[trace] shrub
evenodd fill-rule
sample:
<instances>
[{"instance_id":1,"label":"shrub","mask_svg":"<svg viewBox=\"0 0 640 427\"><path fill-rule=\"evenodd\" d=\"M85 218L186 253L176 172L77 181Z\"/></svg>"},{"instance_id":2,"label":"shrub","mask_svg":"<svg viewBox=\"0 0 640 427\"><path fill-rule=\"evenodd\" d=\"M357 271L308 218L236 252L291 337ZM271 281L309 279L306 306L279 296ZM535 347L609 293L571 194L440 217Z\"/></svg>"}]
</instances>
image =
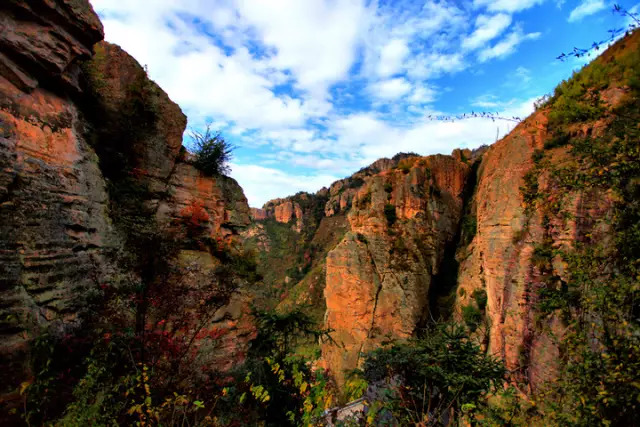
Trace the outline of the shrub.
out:
<instances>
[{"instance_id":1,"label":"shrub","mask_svg":"<svg viewBox=\"0 0 640 427\"><path fill-rule=\"evenodd\" d=\"M486 405L486 394L501 384L505 374L503 364L486 354L471 340L462 326L451 324L439 325L426 333L425 337L408 342L396 344L388 348L378 349L367 354L364 365L364 378L371 386L373 397L368 416L373 418L371 425L441 425L433 422L446 413L458 421ZM375 407L381 408L375 414ZM424 419L432 422L423 423ZM458 425L454 421L450 425Z\"/></svg>"},{"instance_id":2,"label":"shrub","mask_svg":"<svg viewBox=\"0 0 640 427\"><path fill-rule=\"evenodd\" d=\"M355 189L361 187L364 183L365 182L362 178L358 177L355 177L350 180L348 184L348 188L353 189Z\"/></svg>"},{"instance_id":3,"label":"shrub","mask_svg":"<svg viewBox=\"0 0 640 427\"><path fill-rule=\"evenodd\" d=\"M386 204L384 208L384 213L386 217L388 225L391 227L396 222L397 218L395 206L392 204Z\"/></svg>"},{"instance_id":4,"label":"shrub","mask_svg":"<svg viewBox=\"0 0 640 427\"><path fill-rule=\"evenodd\" d=\"M366 208L371 202L371 192L367 192L363 197L359 199L358 204L360 208Z\"/></svg>"},{"instance_id":5,"label":"shrub","mask_svg":"<svg viewBox=\"0 0 640 427\"><path fill-rule=\"evenodd\" d=\"M544 143L544 149L550 149L567 145L570 140L570 135L565 132L560 131L556 132L552 138ZM534 157L535 153L534 151ZM535 161L535 156L534 160Z\"/></svg>"},{"instance_id":6,"label":"shrub","mask_svg":"<svg viewBox=\"0 0 640 427\"><path fill-rule=\"evenodd\" d=\"M536 111L543 108L547 107L549 105L552 98L550 94L546 94L534 100L534 107Z\"/></svg>"},{"instance_id":7,"label":"shrub","mask_svg":"<svg viewBox=\"0 0 640 427\"><path fill-rule=\"evenodd\" d=\"M195 145L195 153L196 158L194 164L198 169L208 175L214 176L219 175L227 175L230 171L229 163L232 158L232 153L235 147L224 139L220 132L212 132L208 124L204 133L196 131L191 131L191 137Z\"/></svg>"},{"instance_id":8,"label":"shrub","mask_svg":"<svg viewBox=\"0 0 640 427\"><path fill-rule=\"evenodd\" d=\"M538 163L544 158L544 154L543 150L537 149L533 151L532 160L535 162L533 163Z\"/></svg>"},{"instance_id":9,"label":"shrub","mask_svg":"<svg viewBox=\"0 0 640 427\"><path fill-rule=\"evenodd\" d=\"M463 219L461 226L462 230L462 234L465 245L466 244L470 243L473 239L477 232L477 221L476 217L470 214L466 214Z\"/></svg>"},{"instance_id":10,"label":"shrub","mask_svg":"<svg viewBox=\"0 0 640 427\"><path fill-rule=\"evenodd\" d=\"M487 303L487 294L485 290L483 289L475 289L472 295L479 309L483 312L486 307Z\"/></svg>"},{"instance_id":11,"label":"shrub","mask_svg":"<svg viewBox=\"0 0 640 427\"><path fill-rule=\"evenodd\" d=\"M398 169L402 171L404 174L408 174L410 172L413 162L412 162L409 160L406 159L399 162Z\"/></svg>"},{"instance_id":12,"label":"shrub","mask_svg":"<svg viewBox=\"0 0 640 427\"><path fill-rule=\"evenodd\" d=\"M472 303L462 307L462 313L463 319L471 332L475 332L475 331L480 324L482 320L482 312Z\"/></svg>"}]
</instances>

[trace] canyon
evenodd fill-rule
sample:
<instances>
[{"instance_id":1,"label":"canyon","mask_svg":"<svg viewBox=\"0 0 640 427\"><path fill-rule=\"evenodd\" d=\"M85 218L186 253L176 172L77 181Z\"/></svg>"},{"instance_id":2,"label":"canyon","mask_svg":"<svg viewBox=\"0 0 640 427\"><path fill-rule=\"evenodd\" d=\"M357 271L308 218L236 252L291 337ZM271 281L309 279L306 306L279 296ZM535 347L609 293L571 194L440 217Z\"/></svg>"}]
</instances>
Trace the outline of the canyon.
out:
<instances>
[{"instance_id":1,"label":"canyon","mask_svg":"<svg viewBox=\"0 0 640 427\"><path fill-rule=\"evenodd\" d=\"M540 290L553 281L560 289L571 281L569 263L560 253L603 242L615 246L612 222L621 199L614 189L601 185L567 187L558 183L564 169L577 173L570 140L605 137L616 110L634 100L624 68L601 87L600 116L577 123L558 124L559 104L543 105L495 144L474 149L456 149L449 155L400 154L376 162L316 193L300 193L250 209L241 187L231 177L207 175L193 165L193 155L182 146L187 118L129 53L103 40L102 24L86 0L5 0L0 7L0 411L0 420L13 423L22 401L21 389L37 375L30 364L40 336L67 337L82 333L95 319L86 313L87 299L100 300L123 278L170 287L176 282L196 295L212 280L222 295L212 311L200 311L199 296L179 302L182 313L196 313L183 321L183 338L192 332L217 337L201 345L183 375L196 375L194 366L226 371L243 363L257 333L250 306L261 301L272 302L281 312L300 307L332 339L307 343L322 352L314 365L327 371L339 390L346 385L347 373L362 366L363 355L392 341L409 339L440 318L466 324L484 352L502 361L523 395L533 395L557 377L567 322L559 308L542 316ZM124 253L160 250L166 236L178 242L166 276L144 268L129 268ZM608 64L622 64L638 54L639 32L633 32L597 59L585 73ZM253 256L259 280L239 262ZM148 315L147 322L158 325L166 321L159 313ZM232 281L233 291L223 290L225 281ZM541 260L542 248L553 254ZM637 265L637 252L627 262ZM135 236L153 236L149 243Z\"/></svg>"}]
</instances>

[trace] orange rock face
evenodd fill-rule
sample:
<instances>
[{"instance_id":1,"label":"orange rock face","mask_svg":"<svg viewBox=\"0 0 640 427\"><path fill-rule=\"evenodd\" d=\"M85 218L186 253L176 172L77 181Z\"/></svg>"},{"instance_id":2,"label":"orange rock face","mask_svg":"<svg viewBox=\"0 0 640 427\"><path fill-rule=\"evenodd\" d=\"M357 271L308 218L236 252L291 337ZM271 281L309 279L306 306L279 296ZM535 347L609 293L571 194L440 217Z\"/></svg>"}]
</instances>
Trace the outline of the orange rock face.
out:
<instances>
[{"instance_id":1,"label":"orange rock face","mask_svg":"<svg viewBox=\"0 0 640 427\"><path fill-rule=\"evenodd\" d=\"M249 210L246 198L236 181L227 177L210 177L204 176L193 166L187 163L178 162L168 184L168 192L171 196L159 203L158 215L161 220L180 222L185 218L185 213L189 214L189 222L193 217L194 210L201 210L200 216L200 226L206 229L206 234L215 240L220 239L230 244L236 235L235 229L245 227L250 223Z\"/></svg>"},{"instance_id":2,"label":"orange rock face","mask_svg":"<svg viewBox=\"0 0 640 427\"><path fill-rule=\"evenodd\" d=\"M325 327L331 329L336 344L328 343L323 344L323 365L330 370L340 386L344 381L344 371L358 367L361 353L374 349L387 338L405 338L411 336L427 314L428 292L443 256L445 244L455 237L463 205L462 195L469 170L468 165L449 156L431 156L425 158L413 157L406 168L385 170L365 178L362 186L358 188L349 216L350 230L342 241L327 257L325 297L326 303Z\"/></svg>"},{"instance_id":3,"label":"orange rock face","mask_svg":"<svg viewBox=\"0 0 640 427\"><path fill-rule=\"evenodd\" d=\"M251 218L255 221L259 221L264 220L268 218L267 211L263 209L257 208L250 208L250 212Z\"/></svg>"},{"instance_id":4,"label":"orange rock face","mask_svg":"<svg viewBox=\"0 0 640 427\"><path fill-rule=\"evenodd\" d=\"M459 290L464 289L465 296L458 299L459 306L469 303L474 289L485 289L488 297L486 313L490 325L489 352L504 358L508 369L515 369L519 364L519 349L532 326L529 311L527 283L530 279L530 259L534 245L514 244L514 238L525 226L526 219L519 188L524 184L524 175L533 167L532 154L534 149L541 148L545 137L545 117L538 112L516 128L506 137L492 146L483 157L475 199L477 210L477 234L460 265ZM538 239L542 238L538 218L530 223L530 234Z\"/></svg>"},{"instance_id":5,"label":"orange rock face","mask_svg":"<svg viewBox=\"0 0 640 427\"><path fill-rule=\"evenodd\" d=\"M171 101L165 92L147 77L146 72L136 60L118 46L105 42L100 42L95 47L95 55L85 68L91 90L92 102L97 106L90 111L91 119L102 124L96 130L95 138L101 142L95 148L104 163L105 169L128 167L135 171L137 179L149 187L150 192L164 192L182 146L182 140L187 121L185 116L178 105Z\"/></svg>"},{"instance_id":6,"label":"orange rock face","mask_svg":"<svg viewBox=\"0 0 640 427\"><path fill-rule=\"evenodd\" d=\"M299 233L303 229L305 218L305 214L299 203L293 199L293 197L299 197L303 200L307 200L306 196L304 193L298 196L292 196L292 198L279 199L275 199L268 202L264 205L262 209L252 208L252 218L256 221L261 221L269 218L273 218L278 222L288 224L294 220L293 229Z\"/></svg>"},{"instance_id":7,"label":"orange rock face","mask_svg":"<svg viewBox=\"0 0 640 427\"><path fill-rule=\"evenodd\" d=\"M103 178L95 154L81 133L84 126L77 105L68 94L78 95L77 60L90 55L92 44L102 38L101 24L88 3L75 5L68 1L7 1L0 3L0 43L3 47L0 56L0 288L2 328L0 335L0 422L6 413L4 405L19 401L18 385L29 375L28 343L43 328L49 327L52 333L63 333L76 327L79 319L73 304L75 288L96 286L103 277L108 266L104 254L115 238L107 214L107 195ZM44 81L48 89L38 87Z\"/></svg>"},{"instance_id":8,"label":"orange rock face","mask_svg":"<svg viewBox=\"0 0 640 427\"><path fill-rule=\"evenodd\" d=\"M553 248L569 248L583 239L587 229L604 240L608 231L604 229L594 230L590 228L598 219L606 216L612 204L611 196L592 190L560 195L549 183L548 175L544 172L538 178L539 194L545 195L542 204L551 204L564 197L563 211L568 212L568 219L550 217L546 226L540 205L527 215L520 188L525 185L525 176L534 166L532 155L536 149L541 150L548 137L546 130L546 111L538 111L518 126L506 137L489 148L482 159L474 202L477 210L477 232L471 244L457 252L460 263L456 310L460 321L462 307L471 303L473 291L479 289L486 291L487 296L486 317L488 334L487 351L503 359L508 369L524 380L534 389L555 375L564 328L560 319L552 315L546 321L546 329L536 325L536 290L542 279L532 260L535 247L547 239ZM545 151L545 159L553 165L560 165L570 161L572 156L564 147ZM566 273L560 259L553 262L554 275L563 279ZM589 131L594 135L598 133L598 124ZM551 330L553 334L546 333L545 329Z\"/></svg>"}]
</instances>

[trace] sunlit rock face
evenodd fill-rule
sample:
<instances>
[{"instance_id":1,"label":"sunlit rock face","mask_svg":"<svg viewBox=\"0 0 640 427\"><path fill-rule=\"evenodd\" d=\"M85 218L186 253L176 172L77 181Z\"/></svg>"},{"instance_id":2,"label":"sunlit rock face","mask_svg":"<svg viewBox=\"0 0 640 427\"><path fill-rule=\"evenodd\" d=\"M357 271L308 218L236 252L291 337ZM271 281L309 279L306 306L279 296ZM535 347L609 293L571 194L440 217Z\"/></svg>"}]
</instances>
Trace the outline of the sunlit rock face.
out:
<instances>
[{"instance_id":1,"label":"sunlit rock face","mask_svg":"<svg viewBox=\"0 0 640 427\"><path fill-rule=\"evenodd\" d=\"M544 243L555 249L571 249L579 242L597 241L604 242L610 240L611 232L606 220L611 214L614 201L612 194L593 188L564 194L552 185L549 176L549 169L569 164L575 158L568 147L544 148L546 142L551 138L546 128L548 111L541 110L534 113L504 138L490 147L483 156L478 173L478 182L473 201L476 211L477 232L471 243L458 249L459 268L455 309L456 319L462 321L462 307L472 303L474 290L484 290L487 296L485 345L488 352L504 360L506 367L535 389L556 375L565 326L557 315L552 314L542 323L536 320L536 293L543 280L534 258L535 247ZM542 167L537 180L538 192L545 196L529 213L522 196L527 174L534 169L534 150L543 151L548 166ZM572 130L578 136L590 135L597 136L604 128L602 120ZM561 281L569 280L565 262L556 256L552 264L552 275ZM617 88L603 94L604 100L612 106L620 101ZM546 216L543 208L557 203L562 215Z\"/></svg>"},{"instance_id":2,"label":"sunlit rock face","mask_svg":"<svg viewBox=\"0 0 640 427\"><path fill-rule=\"evenodd\" d=\"M344 371L358 367L361 353L374 349L387 338L405 338L411 336L428 314L428 296L433 277L438 273L447 243L451 243L456 236L463 208L463 192L470 169L469 165L450 156L410 157L400 162L396 168L388 168L365 178L362 186L357 189L348 217L350 229L338 246L329 253L327 259L325 296L326 304L325 327L331 330L335 343L328 342L323 345L323 364L332 374L340 386L344 381Z\"/></svg>"}]
</instances>

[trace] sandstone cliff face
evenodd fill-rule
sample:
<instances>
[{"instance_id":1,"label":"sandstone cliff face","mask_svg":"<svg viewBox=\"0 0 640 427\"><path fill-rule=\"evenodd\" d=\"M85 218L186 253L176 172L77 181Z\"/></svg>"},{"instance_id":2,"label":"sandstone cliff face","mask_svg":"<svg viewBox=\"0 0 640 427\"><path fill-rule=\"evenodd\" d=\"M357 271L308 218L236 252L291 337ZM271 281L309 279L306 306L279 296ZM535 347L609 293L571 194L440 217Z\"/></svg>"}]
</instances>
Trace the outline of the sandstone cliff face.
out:
<instances>
[{"instance_id":1,"label":"sandstone cliff face","mask_svg":"<svg viewBox=\"0 0 640 427\"><path fill-rule=\"evenodd\" d=\"M8 0L0 5L0 215L0 330L1 402L13 405L21 382L29 379L29 344L44 331L58 336L77 329L84 306L81 296L109 281L120 269L112 255L121 250L126 239L118 225L119 184L125 182L143 190L139 195L145 208L154 214L160 229L195 220L208 237L226 247L238 245L239 230L250 224L249 207L240 187L231 178L203 176L180 150L187 118L157 85L149 80L140 64L118 47L100 41L103 33L100 22L87 1L56 0L26 1ZM253 329L246 317L248 295L244 290L214 318L214 327L226 330L222 351L214 355L228 366L241 359ZM206 271L219 263L204 249L181 265L186 271Z\"/></svg>"},{"instance_id":2,"label":"sandstone cliff face","mask_svg":"<svg viewBox=\"0 0 640 427\"><path fill-rule=\"evenodd\" d=\"M83 136L85 125L78 107L69 94L79 91L77 59L88 58L93 44L102 38L102 26L88 4L79 6L72 2L34 2L4 1L0 7L0 214L0 319L0 364L2 368L0 392L2 401L18 397L16 390L28 370L28 343L47 325L62 334L75 324L79 307L74 295L80 290L99 285L106 267L105 250L114 243L115 236L107 216L107 195L97 157Z\"/></svg>"},{"instance_id":3,"label":"sandstone cliff face","mask_svg":"<svg viewBox=\"0 0 640 427\"><path fill-rule=\"evenodd\" d=\"M279 223L288 224L293 221L293 225L292 229L300 233L305 223L305 214L299 202L306 203L314 196L301 193L290 198L280 199L275 199L268 202L260 209L256 208L252 208L251 212L252 218L256 221L260 221L272 218Z\"/></svg>"},{"instance_id":4,"label":"sandstone cliff face","mask_svg":"<svg viewBox=\"0 0 640 427\"><path fill-rule=\"evenodd\" d=\"M101 166L110 179L123 170L132 170L136 179L149 188L151 200L159 198L166 189L166 185L173 170L182 145L182 138L186 124L186 117L177 105L170 100L165 92L156 84L148 78L146 72L137 61L119 47L105 42L100 42L95 47L95 55L84 66L88 89L88 97L85 109L91 123L95 123L89 134L95 148L101 159Z\"/></svg>"},{"instance_id":5,"label":"sandstone cliff face","mask_svg":"<svg viewBox=\"0 0 640 427\"><path fill-rule=\"evenodd\" d=\"M473 304L473 291L484 290L487 296L484 326L481 331L489 353L501 358L517 380L529 385L531 391L537 391L545 382L556 378L566 324L557 312L542 318L537 307L545 277L553 277L561 286L569 281L566 261L558 255L553 256L549 264L535 252L545 247L551 250L572 250L579 244L589 245L611 241L612 208L616 200L612 192L589 186L567 191L557 184L559 170L576 165L576 156L568 146L557 146L553 142L554 135L548 131L549 116L554 113L553 106L535 112L503 139L491 146L483 156L478 175L478 183L473 203L476 209L477 233L469 245L459 249L457 256L460 263L455 309L457 317L461 321L463 308ZM569 125L566 141L600 137L613 116L608 116L622 101L628 91L609 76L606 89L599 94L604 114L595 121ZM636 32L601 56L596 63L608 63L615 59L621 63L620 53L628 54L638 47L640 33ZM537 203L524 197L531 187L536 189ZM592 144L607 144L594 138Z\"/></svg>"},{"instance_id":6,"label":"sandstone cliff face","mask_svg":"<svg viewBox=\"0 0 640 427\"><path fill-rule=\"evenodd\" d=\"M332 373L340 386L344 381L344 371L358 367L360 354L373 349L387 338L406 338L412 335L428 313L428 293L434 276L438 273L446 245L456 236L463 208L463 193L470 166L449 156L431 156L406 158L397 169L386 170L364 179L363 185L359 188L348 216L350 230L340 244L330 252L327 258L325 297L326 306L325 327L332 330L333 343L325 343L322 348L324 364Z\"/></svg>"},{"instance_id":7,"label":"sandstone cliff face","mask_svg":"<svg viewBox=\"0 0 640 427\"><path fill-rule=\"evenodd\" d=\"M119 205L128 205L131 197L138 198L143 209L155 217L158 230L179 235L187 230L184 242L179 252L177 265L173 266L177 272L171 280L196 290L211 281L211 273L223 263L214 256L206 242L210 242L217 250L242 251L240 232L250 224L248 202L236 180L222 176L208 177L192 165L192 157L182 146L182 136L186 126L186 118L178 106L170 100L164 91L148 78L145 71L136 60L117 46L102 42L95 46L95 55L84 66L88 81L87 115L92 126L88 134L99 157L102 171L109 181L113 222L118 225L121 215L128 214ZM220 336L217 348L199 349L199 357L193 363L223 369L229 369L242 361L254 332L249 313L250 290L242 280L233 278L240 291L231 297L229 305L220 309L201 333L210 332ZM134 194L121 190L130 186L137 188ZM180 309L191 310L197 308L186 305ZM199 320L194 318L193 328Z\"/></svg>"},{"instance_id":8,"label":"sandstone cliff face","mask_svg":"<svg viewBox=\"0 0 640 427\"><path fill-rule=\"evenodd\" d=\"M534 150L542 147L546 134L546 119L542 113L536 113L516 128L504 139L490 147L484 156L479 171L479 180L475 196L477 225L477 235L462 255L458 283L457 309L472 302L473 291L477 289L485 290L488 298L486 310L489 334L488 351L504 359L508 369L516 369L520 363L520 349L525 339L533 330L533 321L528 302L529 290L527 286L532 274L530 260L533 250L533 241L541 239L540 218L534 218L529 224L529 241L527 245L517 241L528 220L520 196L520 188L523 184L525 174L533 167L532 155Z\"/></svg>"},{"instance_id":9,"label":"sandstone cliff face","mask_svg":"<svg viewBox=\"0 0 640 427\"><path fill-rule=\"evenodd\" d=\"M94 43L102 39L103 35L102 25L88 2L71 0L26 2L19 0L5 0L2 5L2 15L0 19L0 44L2 51L0 58L2 75L20 90L28 91L43 85L49 86L53 83L59 89L64 89L76 92L80 90L78 78L79 74L78 59L90 57Z\"/></svg>"}]
</instances>

